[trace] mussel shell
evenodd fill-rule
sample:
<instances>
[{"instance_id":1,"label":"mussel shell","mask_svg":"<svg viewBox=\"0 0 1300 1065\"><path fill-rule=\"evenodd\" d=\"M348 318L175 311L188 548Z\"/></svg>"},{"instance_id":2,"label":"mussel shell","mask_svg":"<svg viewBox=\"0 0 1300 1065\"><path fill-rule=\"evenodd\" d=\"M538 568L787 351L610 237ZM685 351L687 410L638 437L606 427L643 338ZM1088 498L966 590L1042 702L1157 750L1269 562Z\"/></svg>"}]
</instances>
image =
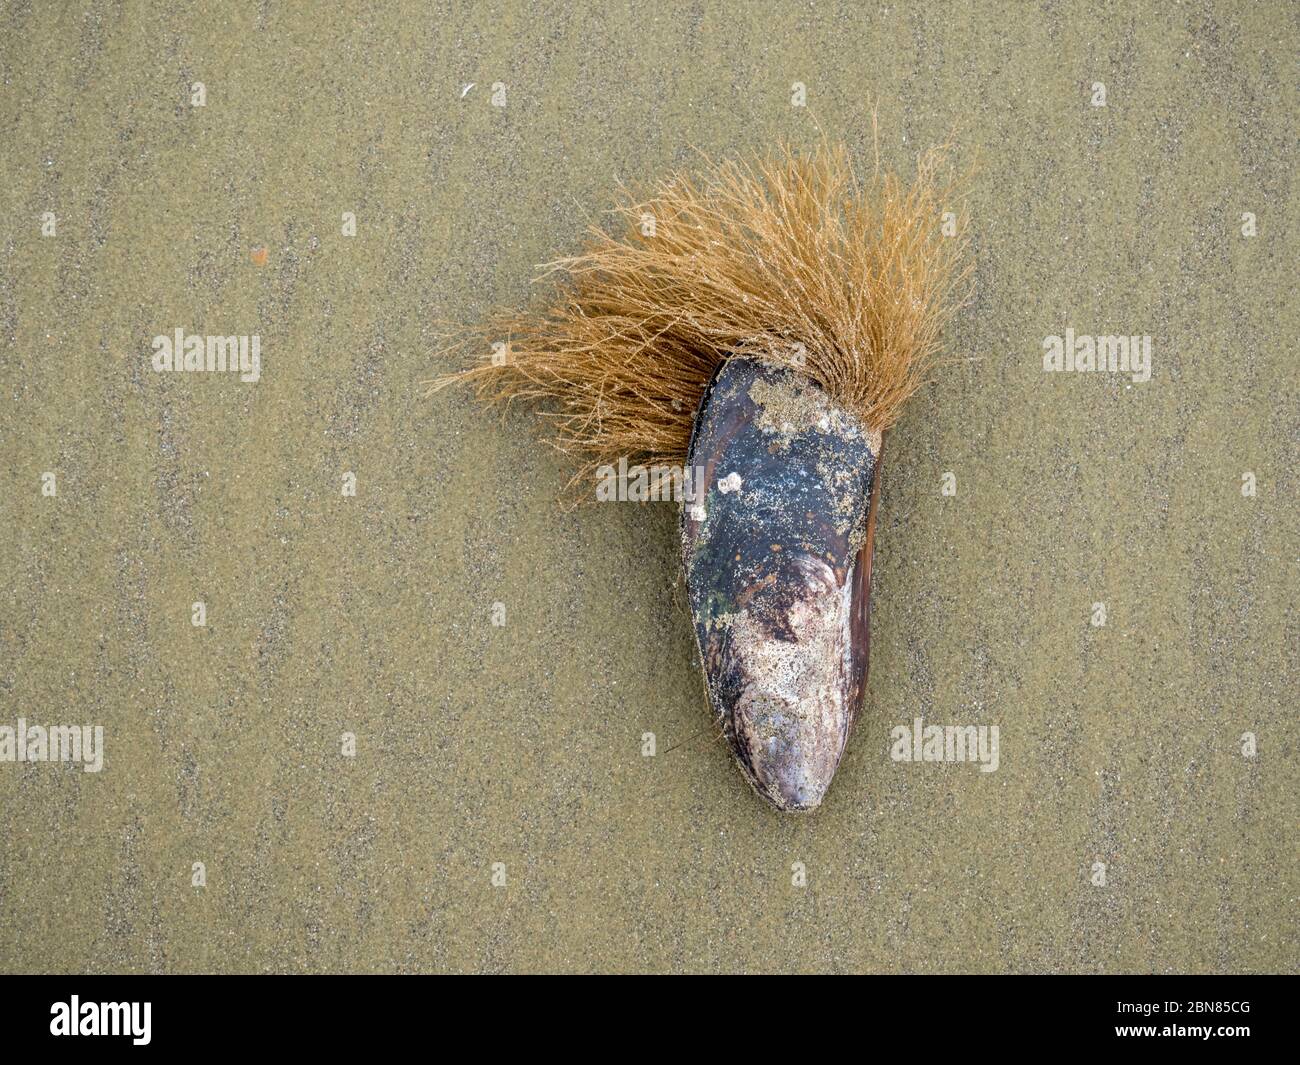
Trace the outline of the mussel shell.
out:
<instances>
[{"instance_id":1,"label":"mussel shell","mask_svg":"<svg viewBox=\"0 0 1300 1065\"><path fill-rule=\"evenodd\" d=\"M682 509L682 542L687 588L710 704L743 772L759 794L781 810L810 810L819 805L837 768L862 699L868 667L870 576L880 438L803 373L747 357L726 360L701 400L688 453L696 492Z\"/></svg>"}]
</instances>

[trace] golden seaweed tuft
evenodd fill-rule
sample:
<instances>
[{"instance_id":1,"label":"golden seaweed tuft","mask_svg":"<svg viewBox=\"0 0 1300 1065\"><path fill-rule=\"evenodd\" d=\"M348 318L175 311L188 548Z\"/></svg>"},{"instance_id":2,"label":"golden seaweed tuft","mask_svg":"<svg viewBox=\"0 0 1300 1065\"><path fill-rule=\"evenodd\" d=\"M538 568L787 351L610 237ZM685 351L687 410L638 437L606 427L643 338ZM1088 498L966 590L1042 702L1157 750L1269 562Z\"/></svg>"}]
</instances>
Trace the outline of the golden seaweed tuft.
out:
<instances>
[{"instance_id":1,"label":"golden seaweed tuft","mask_svg":"<svg viewBox=\"0 0 1300 1065\"><path fill-rule=\"evenodd\" d=\"M782 146L755 160L704 161L696 172L670 175L641 197L628 194L616 208L614 232L594 227L582 253L546 265L541 278L558 281L554 297L534 312L501 312L443 352L484 351L483 362L431 382L432 392L459 381L475 385L483 400L536 400L556 423L556 445L582 462L582 471L620 459L679 464L684 463L698 402L722 360L743 355L802 371L876 432L888 429L925 378L940 350L940 329L969 295L969 267L964 265L965 231L960 185L944 167L944 148L922 154L910 184L879 169L860 179L843 144L824 143L805 153ZM957 215L956 235L944 236L941 219L948 210ZM491 361L492 342L505 343L505 358Z\"/></svg>"}]
</instances>

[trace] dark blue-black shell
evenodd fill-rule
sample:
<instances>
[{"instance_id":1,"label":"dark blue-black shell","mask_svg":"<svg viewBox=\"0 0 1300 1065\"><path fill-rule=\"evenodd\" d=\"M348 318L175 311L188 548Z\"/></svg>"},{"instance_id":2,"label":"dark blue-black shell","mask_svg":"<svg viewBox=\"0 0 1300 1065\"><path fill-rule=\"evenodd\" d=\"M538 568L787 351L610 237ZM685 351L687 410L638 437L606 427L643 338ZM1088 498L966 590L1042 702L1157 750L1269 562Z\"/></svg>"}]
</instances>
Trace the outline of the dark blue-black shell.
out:
<instances>
[{"instance_id":1,"label":"dark blue-black shell","mask_svg":"<svg viewBox=\"0 0 1300 1065\"><path fill-rule=\"evenodd\" d=\"M695 494L682 508L683 557L690 605L711 706L743 770L758 793L782 810L808 810L819 804L837 767L862 698L868 667L870 572L880 438L800 371L750 358L732 358L723 363L699 405L689 450Z\"/></svg>"}]
</instances>

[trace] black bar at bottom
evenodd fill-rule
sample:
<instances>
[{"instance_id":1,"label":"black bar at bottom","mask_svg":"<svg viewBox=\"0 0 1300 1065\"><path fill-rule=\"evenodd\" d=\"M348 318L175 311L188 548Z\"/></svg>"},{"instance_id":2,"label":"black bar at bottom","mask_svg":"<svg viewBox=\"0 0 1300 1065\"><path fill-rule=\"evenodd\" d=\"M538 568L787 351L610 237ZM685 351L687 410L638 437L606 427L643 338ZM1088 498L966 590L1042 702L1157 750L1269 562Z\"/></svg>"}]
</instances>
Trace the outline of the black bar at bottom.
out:
<instances>
[{"instance_id":1,"label":"black bar at bottom","mask_svg":"<svg viewBox=\"0 0 1300 1065\"><path fill-rule=\"evenodd\" d=\"M298 1054L317 1048L334 1056L356 1051L396 1050L432 1036L440 1047L461 1028L486 1051L512 1036L550 1040L566 1032L583 1046L620 1027L640 1045L656 1030L666 1039L681 1034L680 1023L690 1005L719 1039L736 1039L735 1012L747 999L735 997L729 1020L710 1025L699 991L589 984L568 993L506 987L458 989L476 1003L464 1010L454 1005L459 997L444 983L434 988L429 978L293 977L38 976L5 978L0 1008L6 1049L149 1052L201 1048L206 1056L213 1051L286 1048ZM1294 988L1281 977L1247 976L875 977L853 984L818 983L765 990L758 999L782 1004L762 1020L764 1035L779 1046L786 1026L793 1047L812 1036L814 1018L833 1016L842 1008L847 1024L867 1020L866 1033L882 1028L926 1046L959 1043L1007 1048L1131 1046L1257 1050L1288 1045L1294 1034Z\"/></svg>"}]
</instances>

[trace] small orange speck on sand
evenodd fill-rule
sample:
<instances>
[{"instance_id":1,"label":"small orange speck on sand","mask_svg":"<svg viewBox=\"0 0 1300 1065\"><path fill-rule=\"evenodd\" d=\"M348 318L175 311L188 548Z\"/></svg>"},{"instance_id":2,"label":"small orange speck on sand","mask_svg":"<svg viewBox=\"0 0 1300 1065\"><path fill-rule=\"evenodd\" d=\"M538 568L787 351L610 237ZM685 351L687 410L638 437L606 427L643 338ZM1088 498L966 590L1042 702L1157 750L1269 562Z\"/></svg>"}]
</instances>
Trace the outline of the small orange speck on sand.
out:
<instances>
[{"instance_id":1,"label":"small orange speck on sand","mask_svg":"<svg viewBox=\"0 0 1300 1065\"><path fill-rule=\"evenodd\" d=\"M266 265L268 258L268 249L264 247L253 248L250 254L251 261L256 265L260 267Z\"/></svg>"}]
</instances>

